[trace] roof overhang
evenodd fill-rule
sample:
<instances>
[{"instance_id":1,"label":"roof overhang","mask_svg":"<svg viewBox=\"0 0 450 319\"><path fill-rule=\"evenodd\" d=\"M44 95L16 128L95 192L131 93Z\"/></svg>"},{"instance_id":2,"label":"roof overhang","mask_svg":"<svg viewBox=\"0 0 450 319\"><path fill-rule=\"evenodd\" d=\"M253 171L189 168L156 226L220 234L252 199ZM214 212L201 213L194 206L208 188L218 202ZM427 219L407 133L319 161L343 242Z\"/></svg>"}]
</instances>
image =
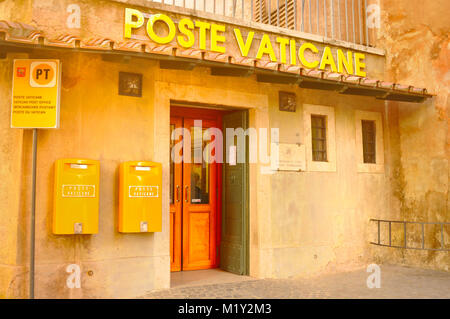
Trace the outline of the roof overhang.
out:
<instances>
[{"instance_id":1,"label":"roof overhang","mask_svg":"<svg viewBox=\"0 0 450 319\"><path fill-rule=\"evenodd\" d=\"M287 84L293 84L306 89L334 91L347 95L367 96L385 100L411 102L422 102L427 98L433 97L426 89L350 75L349 76L320 70L311 70L296 66L288 66L274 62L234 56L195 49L184 49L176 46L151 44L146 42L133 40L117 42L107 38L95 38L86 41L72 35L63 35L55 39L46 38L43 33L26 24L0 21L0 55L6 52L32 52L36 50L58 50L101 54L107 60L119 60L133 57L159 60L161 69L192 70L195 66L211 67L211 75L218 76L227 76L244 77L255 74L257 81L266 83Z\"/></svg>"}]
</instances>

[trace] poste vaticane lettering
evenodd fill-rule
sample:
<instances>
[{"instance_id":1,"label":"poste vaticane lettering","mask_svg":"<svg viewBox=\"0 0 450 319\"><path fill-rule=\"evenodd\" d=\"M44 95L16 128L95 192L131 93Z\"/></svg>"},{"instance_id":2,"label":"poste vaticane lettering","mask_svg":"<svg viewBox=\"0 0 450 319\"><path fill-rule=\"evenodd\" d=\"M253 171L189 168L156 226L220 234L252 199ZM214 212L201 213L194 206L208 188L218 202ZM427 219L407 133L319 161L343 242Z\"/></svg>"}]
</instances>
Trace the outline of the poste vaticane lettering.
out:
<instances>
[{"instance_id":1,"label":"poste vaticane lettering","mask_svg":"<svg viewBox=\"0 0 450 319\"><path fill-rule=\"evenodd\" d=\"M320 53L316 45L310 42L300 42L294 39L278 36L272 39L265 32L260 36L261 40L255 38L255 31L249 31L245 37L239 27L233 27L233 40L227 39L227 25L204 21L196 20L185 17L176 22L169 16L161 13L151 14L146 14L136 9L126 8L125 13L124 38L132 38L134 31L144 28L149 39L158 44L168 44L175 40L179 46L187 49L195 47L201 50L207 50L219 53L226 53L227 41L233 41L238 48L242 57L251 57L259 60L266 56L273 62L292 65L298 65L308 69L330 70L337 73L361 76L366 76L365 67L365 53L339 49L333 54L331 48L326 45ZM155 26L162 23L167 30L164 34L158 33ZM249 56L250 50L256 46L256 56Z\"/></svg>"}]
</instances>

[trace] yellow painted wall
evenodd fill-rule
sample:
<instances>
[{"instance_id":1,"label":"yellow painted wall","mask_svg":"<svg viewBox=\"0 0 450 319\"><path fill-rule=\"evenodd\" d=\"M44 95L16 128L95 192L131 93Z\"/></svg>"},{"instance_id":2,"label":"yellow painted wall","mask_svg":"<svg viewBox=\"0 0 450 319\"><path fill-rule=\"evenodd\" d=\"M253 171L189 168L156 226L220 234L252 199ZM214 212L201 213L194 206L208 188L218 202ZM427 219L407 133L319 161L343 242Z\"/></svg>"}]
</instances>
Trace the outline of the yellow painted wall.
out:
<instances>
[{"instance_id":1,"label":"yellow painted wall","mask_svg":"<svg viewBox=\"0 0 450 319\"><path fill-rule=\"evenodd\" d=\"M219 103L231 107L250 109L250 127L280 127L280 143L304 143L303 118L303 103L335 107L337 164L337 172L279 172L273 175L261 174L262 164L250 164L250 275L255 277L283 278L337 271L373 262L372 251L378 259L381 253L367 244L373 231L369 226L369 218L399 215L404 206L404 193L411 197L412 202L418 193L401 189L403 175L408 181L407 186L420 185L413 172L414 155L409 150L420 149L412 142L418 133L409 136L406 132L422 125L423 114L434 117L429 107L424 114L422 105L407 106L399 103L386 103L368 97L346 96L324 91L303 90L295 86L257 83L255 75L248 78L210 77L208 68L197 68L192 71L160 70L156 61L132 58L129 63L103 61L100 54L34 52L30 57L61 59L63 66L61 112L61 130L39 131L36 227L36 296L42 298L136 297L154 289L168 288L170 283L169 250L169 129L170 99L211 104ZM2 185L0 211L5 224L0 225L0 297L22 297L27 296L31 136L30 131L10 130L10 95L12 59L16 56L10 54L0 62L0 99L2 106L0 121L0 160L7 165L0 166L0 179L10 182ZM78 157L101 160L99 235L55 236L51 234L51 222L54 163L57 158ZM120 162L129 160L151 160L163 163L163 232L153 234L121 234L117 232L118 194L118 169ZM383 113L385 149L385 172L376 174L357 173L354 110L369 110ZM83 29L78 31L84 38L92 34L121 36L123 6L118 11L106 6L100 9L94 6L82 5L89 19L83 21ZM49 1L35 1L30 13L48 33L57 35L66 32L63 3L52 8ZM143 73L143 98L118 96L118 71ZM279 112L278 107L278 90L297 92L297 113ZM82 289L68 289L65 284L68 274L65 270L70 263L78 263L82 269ZM379 74L383 68L383 58L374 57L373 74ZM445 158L439 154L435 172L445 169ZM443 259L435 259L429 264L439 268ZM449 185L443 180L436 192L446 194L441 186ZM436 194L435 205L441 204L440 194ZM56 25L45 25L54 16ZM425 145L430 133L420 138ZM430 158L420 153L421 163ZM443 124L434 118L430 123ZM433 185L433 176L426 185Z\"/></svg>"},{"instance_id":2,"label":"yellow painted wall","mask_svg":"<svg viewBox=\"0 0 450 319\"><path fill-rule=\"evenodd\" d=\"M169 234L168 223L169 117L170 99L223 105L250 109L250 125L254 127L281 127L280 142L303 142L302 121L302 103L318 103L336 107L338 169L337 173L297 173L281 172L269 176L261 174L261 164L251 164L251 230L250 272L252 276L277 278L302 275L323 271L333 271L333 267L351 260L364 261L366 256L359 257L366 242L364 229L371 212L385 207L385 197L373 199L373 192L383 195L384 175L358 176L354 159L354 109L380 109L380 102L370 98L355 98L299 89L292 86L277 86L257 83L255 78L217 78L209 75L209 69L199 68L192 71L160 70L156 61L133 59L128 63L104 62L98 54L49 54L38 56L42 58L60 58L63 65L61 112L61 128L57 130L40 130L38 137L38 164L36 227L36 297L78 297L133 297L141 295L150 290L169 287ZM99 235L57 236L51 234L51 222L54 164L57 159L76 157L100 160L100 213ZM118 188L118 169L120 162L129 160L150 160L163 162L163 232L153 234L121 234L117 232ZM143 98L119 96L117 92L118 71L143 73ZM278 112L278 89L297 91L299 103L296 114ZM64 269L73 262L82 267L82 289L69 290L64 283L68 275ZM10 218L21 218L20 223L28 224L27 200L21 199L22 213L12 210ZM13 254L25 249L21 265L27 266L27 247L11 245ZM8 134L20 134L20 130L8 129L9 118L2 117ZM359 202L373 201L370 210L361 210ZM28 152L31 135L25 137L27 143L22 150ZM25 184L21 191L26 193L30 186ZM20 143L9 142L20 150ZM6 75L2 83L10 83ZM29 168L25 167L24 174L29 174ZM283 197L285 205L278 204ZM21 162L17 158L11 165ZM21 240L28 238L25 232ZM20 186L13 194L19 193ZM12 63L11 58L4 63ZM10 110L6 103L4 109Z\"/></svg>"},{"instance_id":3,"label":"yellow painted wall","mask_svg":"<svg viewBox=\"0 0 450 319\"><path fill-rule=\"evenodd\" d=\"M271 176L270 196L271 200L270 222L272 241L272 264L271 277L291 277L343 270L347 270L365 263L371 259L367 251L368 245L368 221L380 211L388 210L389 191L387 186L389 161L385 162L385 169L380 173L358 173L355 119L355 110L380 112L385 122L384 103L371 98L352 96L345 96L335 93L310 90L294 89L301 103L331 106L335 109L336 133L336 160L337 166L335 172L279 172ZM267 86L271 106L270 111L271 127L280 127L280 143L298 143L305 144L304 122L302 108L294 114L278 111L278 90L283 90L282 86ZM383 133L385 140L389 135L389 129L385 125ZM389 146L385 143L386 151Z\"/></svg>"},{"instance_id":4,"label":"yellow painted wall","mask_svg":"<svg viewBox=\"0 0 450 319\"><path fill-rule=\"evenodd\" d=\"M0 298L20 296L21 294L18 282L24 280L24 270L20 263L20 250L26 247L21 247L18 238L20 234L21 222L19 215L21 203L21 189L23 138L24 134L22 130L14 130L10 129L10 109L12 84L10 79L12 78L12 56L6 59L0 60L0 99L1 103L0 114L0 162L1 160L0 171L1 188L0 195L0 218L2 221L0 228ZM16 58L27 57L23 55L15 55Z\"/></svg>"}]
</instances>

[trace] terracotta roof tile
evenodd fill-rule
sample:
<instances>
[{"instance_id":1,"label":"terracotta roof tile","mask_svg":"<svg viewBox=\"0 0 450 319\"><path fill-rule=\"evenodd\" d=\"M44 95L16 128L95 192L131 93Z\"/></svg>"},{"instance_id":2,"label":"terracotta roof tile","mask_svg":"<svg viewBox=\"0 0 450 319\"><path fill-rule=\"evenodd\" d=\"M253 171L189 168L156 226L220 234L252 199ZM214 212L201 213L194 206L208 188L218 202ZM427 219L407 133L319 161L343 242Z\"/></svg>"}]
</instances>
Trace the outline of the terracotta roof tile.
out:
<instances>
[{"instance_id":1,"label":"terracotta roof tile","mask_svg":"<svg viewBox=\"0 0 450 319\"><path fill-rule=\"evenodd\" d=\"M63 35L62 35L56 39L51 40L46 38L44 42L45 45L61 47L67 47L71 48L80 47L81 40L78 36L67 34Z\"/></svg>"},{"instance_id":2,"label":"terracotta roof tile","mask_svg":"<svg viewBox=\"0 0 450 319\"><path fill-rule=\"evenodd\" d=\"M392 82L380 81L379 83L379 87L387 89L393 89L393 87L394 83Z\"/></svg>"},{"instance_id":3,"label":"terracotta roof tile","mask_svg":"<svg viewBox=\"0 0 450 319\"><path fill-rule=\"evenodd\" d=\"M80 48L85 48L97 50L112 50L114 46L114 41L108 38L93 38L86 41L82 41L80 44Z\"/></svg>"},{"instance_id":4,"label":"terracotta roof tile","mask_svg":"<svg viewBox=\"0 0 450 319\"><path fill-rule=\"evenodd\" d=\"M219 62L228 63L230 59L230 57L229 55L215 52L212 52L206 51L203 58L206 60Z\"/></svg>"},{"instance_id":5,"label":"terracotta roof tile","mask_svg":"<svg viewBox=\"0 0 450 319\"><path fill-rule=\"evenodd\" d=\"M38 30L32 26L24 23L12 22L4 20L0 20L0 33L3 33L3 38L8 41L14 42L27 43L38 43L39 39L44 37L43 32Z\"/></svg>"},{"instance_id":6,"label":"terracotta roof tile","mask_svg":"<svg viewBox=\"0 0 450 319\"><path fill-rule=\"evenodd\" d=\"M30 44L41 44L47 46L74 48L80 47L85 49L96 50L111 50L135 52L141 52L164 55L186 57L201 60L201 59L244 66L284 72L312 78L328 80L385 90L389 92L395 91L404 92L399 94L429 95L425 88L418 88L411 86L351 75L342 75L338 73L328 72L315 69L313 70L303 68L299 66L285 65L265 60L256 60L252 58L244 57L234 57L224 54L205 51L194 49L185 49L170 45L158 45L142 41L132 40L117 42L108 38L94 38L84 41L76 35L64 34L54 39L46 38L42 32L30 25L22 23L0 20L0 40L4 41L15 42Z\"/></svg>"},{"instance_id":7,"label":"terracotta roof tile","mask_svg":"<svg viewBox=\"0 0 450 319\"><path fill-rule=\"evenodd\" d=\"M302 74L302 75L310 77L319 78L317 79L322 79L324 75L324 72L320 70L310 69L309 70L305 70L304 74Z\"/></svg>"},{"instance_id":8,"label":"terracotta roof tile","mask_svg":"<svg viewBox=\"0 0 450 319\"><path fill-rule=\"evenodd\" d=\"M202 50L194 49L183 49L178 47L175 52L176 57L177 56L194 59L202 59L203 57L203 52Z\"/></svg>"},{"instance_id":9,"label":"terracotta roof tile","mask_svg":"<svg viewBox=\"0 0 450 319\"><path fill-rule=\"evenodd\" d=\"M279 64L276 62L260 60L256 60L255 66L259 68L267 69L272 70L278 70Z\"/></svg>"},{"instance_id":10,"label":"terracotta roof tile","mask_svg":"<svg viewBox=\"0 0 450 319\"><path fill-rule=\"evenodd\" d=\"M159 46L153 45L147 45L145 51L145 52L149 53L167 55L175 55L174 51L176 50L176 47L175 47L171 45L163 45Z\"/></svg>"},{"instance_id":11,"label":"terracotta roof tile","mask_svg":"<svg viewBox=\"0 0 450 319\"><path fill-rule=\"evenodd\" d=\"M378 86L379 80L366 78L365 77L361 79L360 84L365 86L376 87Z\"/></svg>"},{"instance_id":12,"label":"terracotta roof tile","mask_svg":"<svg viewBox=\"0 0 450 319\"><path fill-rule=\"evenodd\" d=\"M342 79L343 75L338 73L332 73L334 72L328 73L330 72L325 72L324 77L324 79L335 81L342 81Z\"/></svg>"},{"instance_id":13,"label":"terracotta roof tile","mask_svg":"<svg viewBox=\"0 0 450 319\"><path fill-rule=\"evenodd\" d=\"M394 90L403 91L409 92L408 91L410 90L410 86L406 85L398 84L394 84Z\"/></svg>"},{"instance_id":14,"label":"terracotta roof tile","mask_svg":"<svg viewBox=\"0 0 450 319\"><path fill-rule=\"evenodd\" d=\"M362 78L357 76L349 75L347 76L343 76L343 81L349 83L355 84L359 84Z\"/></svg>"},{"instance_id":15,"label":"terracotta roof tile","mask_svg":"<svg viewBox=\"0 0 450 319\"><path fill-rule=\"evenodd\" d=\"M126 51L137 52L145 52L146 48L146 44L144 42L132 40L131 41L117 42L114 43L114 50Z\"/></svg>"},{"instance_id":16,"label":"terracotta roof tile","mask_svg":"<svg viewBox=\"0 0 450 319\"><path fill-rule=\"evenodd\" d=\"M283 64L281 65L280 66L280 71L283 72L291 73L296 74L300 74L301 67L300 66L292 65L287 65Z\"/></svg>"},{"instance_id":17,"label":"terracotta roof tile","mask_svg":"<svg viewBox=\"0 0 450 319\"><path fill-rule=\"evenodd\" d=\"M236 64L246 66L251 66L253 67L255 63L255 59L250 58L246 57L230 57L230 60L232 64Z\"/></svg>"},{"instance_id":18,"label":"terracotta roof tile","mask_svg":"<svg viewBox=\"0 0 450 319\"><path fill-rule=\"evenodd\" d=\"M413 93L418 94L426 94L427 92L427 90L423 88L411 87L410 91Z\"/></svg>"}]
</instances>

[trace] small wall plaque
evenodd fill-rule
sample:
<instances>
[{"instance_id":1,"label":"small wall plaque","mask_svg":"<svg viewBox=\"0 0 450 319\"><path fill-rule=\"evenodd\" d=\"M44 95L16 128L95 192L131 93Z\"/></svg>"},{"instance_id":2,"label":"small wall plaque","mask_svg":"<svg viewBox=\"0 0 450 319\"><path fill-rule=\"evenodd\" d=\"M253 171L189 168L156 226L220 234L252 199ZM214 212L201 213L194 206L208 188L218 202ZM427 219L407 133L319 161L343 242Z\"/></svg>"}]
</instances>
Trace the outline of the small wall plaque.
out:
<instances>
[{"instance_id":1,"label":"small wall plaque","mask_svg":"<svg viewBox=\"0 0 450 319\"><path fill-rule=\"evenodd\" d=\"M272 168L273 170L282 171L306 171L306 160L305 145L301 144L275 143L272 143L271 147L271 151L274 155L271 162Z\"/></svg>"},{"instance_id":2,"label":"small wall plaque","mask_svg":"<svg viewBox=\"0 0 450 319\"><path fill-rule=\"evenodd\" d=\"M295 93L279 91L279 110L281 111L294 112L296 111L296 106L297 102L296 99L296 95Z\"/></svg>"},{"instance_id":3,"label":"small wall plaque","mask_svg":"<svg viewBox=\"0 0 450 319\"><path fill-rule=\"evenodd\" d=\"M131 73L123 72L119 72L119 95L131 96L136 97L141 97L142 95L142 74Z\"/></svg>"}]
</instances>

